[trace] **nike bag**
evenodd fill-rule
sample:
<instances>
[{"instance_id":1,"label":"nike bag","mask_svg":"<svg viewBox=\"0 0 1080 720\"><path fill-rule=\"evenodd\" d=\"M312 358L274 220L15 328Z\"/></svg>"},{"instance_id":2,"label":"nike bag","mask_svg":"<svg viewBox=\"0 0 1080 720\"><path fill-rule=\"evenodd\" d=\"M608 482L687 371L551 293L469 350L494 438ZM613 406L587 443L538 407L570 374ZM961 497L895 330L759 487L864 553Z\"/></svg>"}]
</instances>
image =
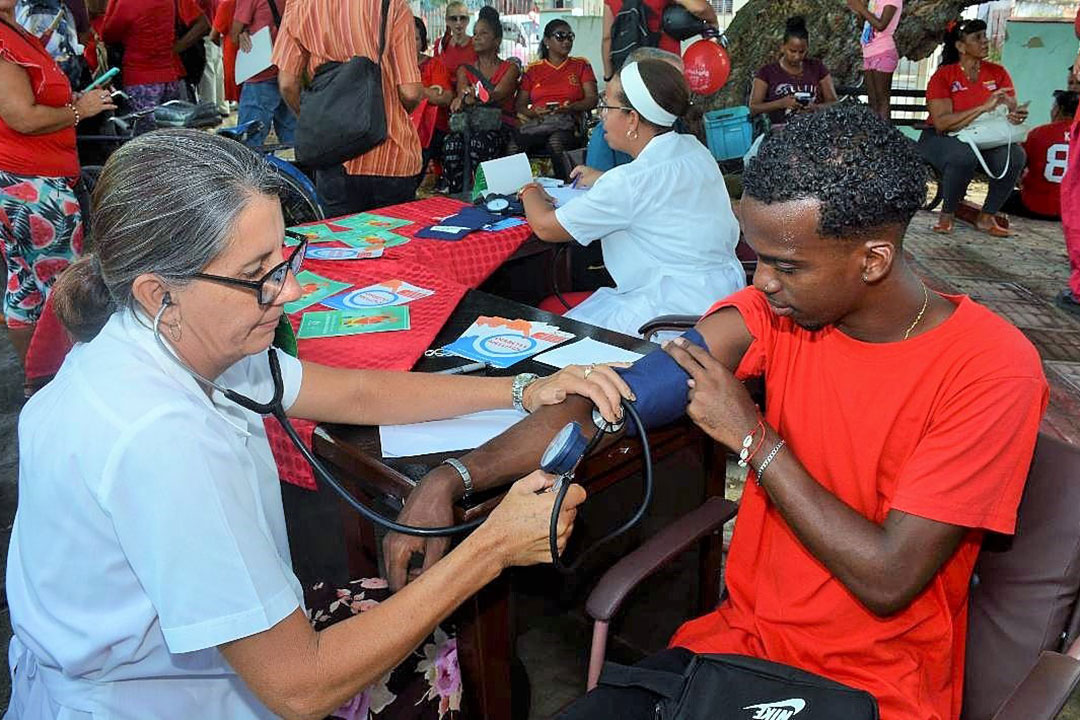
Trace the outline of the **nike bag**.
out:
<instances>
[{"instance_id":1,"label":"nike bag","mask_svg":"<svg viewBox=\"0 0 1080 720\"><path fill-rule=\"evenodd\" d=\"M879 720L877 702L870 694L793 667L747 656L727 654L696 654L682 673L605 663L599 682L601 686L642 688L661 696L654 712L658 720Z\"/></svg>"}]
</instances>

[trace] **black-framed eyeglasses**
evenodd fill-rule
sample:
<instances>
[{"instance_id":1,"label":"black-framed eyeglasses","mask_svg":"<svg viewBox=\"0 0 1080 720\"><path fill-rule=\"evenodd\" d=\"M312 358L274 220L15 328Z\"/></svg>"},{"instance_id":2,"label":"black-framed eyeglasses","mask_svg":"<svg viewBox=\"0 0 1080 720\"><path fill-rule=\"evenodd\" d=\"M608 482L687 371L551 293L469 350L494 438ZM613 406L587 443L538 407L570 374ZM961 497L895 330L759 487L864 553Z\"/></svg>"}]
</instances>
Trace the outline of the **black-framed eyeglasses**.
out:
<instances>
[{"instance_id":1,"label":"black-framed eyeglasses","mask_svg":"<svg viewBox=\"0 0 1080 720\"><path fill-rule=\"evenodd\" d=\"M450 15L446 18L448 22L468 21L468 15Z\"/></svg>"},{"instance_id":2,"label":"black-framed eyeglasses","mask_svg":"<svg viewBox=\"0 0 1080 720\"><path fill-rule=\"evenodd\" d=\"M574 32L570 31L557 31L552 33L551 37L560 42L568 40L573 41L576 36Z\"/></svg>"},{"instance_id":3,"label":"black-framed eyeglasses","mask_svg":"<svg viewBox=\"0 0 1080 720\"><path fill-rule=\"evenodd\" d=\"M295 276L301 268L308 243L306 236L287 230L285 235L300 241L293 251L289 258L268 271L259 281L249 281L235 278L204 273L195 273L192 277L247 288L255 291L259 305L271 305L280 294L287 280L290 270Z\"/></svg>"}]
</instances>

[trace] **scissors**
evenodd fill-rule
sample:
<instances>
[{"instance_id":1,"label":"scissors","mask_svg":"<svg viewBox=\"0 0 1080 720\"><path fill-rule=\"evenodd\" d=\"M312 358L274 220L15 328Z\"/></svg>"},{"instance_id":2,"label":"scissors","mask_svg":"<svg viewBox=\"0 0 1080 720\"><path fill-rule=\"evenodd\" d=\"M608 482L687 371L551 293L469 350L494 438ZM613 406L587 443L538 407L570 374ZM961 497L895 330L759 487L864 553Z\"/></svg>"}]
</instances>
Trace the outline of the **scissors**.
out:
<instances>
[{"instance_id":1,"label":"scissors","mask_svg":"<svg viewBox=\"0 0 1080 720\"><path fill-rule=\"evenodd\" d=\"M452 354L448 352L443 348L438 348L434 349L429 349L424 352L424 356L429 358L433 358L452 357Z\"/></svg>"}]
</instances>

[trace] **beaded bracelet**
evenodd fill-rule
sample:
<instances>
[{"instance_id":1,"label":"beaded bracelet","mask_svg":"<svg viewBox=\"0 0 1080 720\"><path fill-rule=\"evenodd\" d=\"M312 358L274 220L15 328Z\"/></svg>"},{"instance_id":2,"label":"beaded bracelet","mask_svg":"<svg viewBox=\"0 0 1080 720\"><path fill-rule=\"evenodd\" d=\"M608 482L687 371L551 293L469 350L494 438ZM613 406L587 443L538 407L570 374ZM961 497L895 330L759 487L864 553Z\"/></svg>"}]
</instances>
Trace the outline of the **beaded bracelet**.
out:
<instances>
[{"instance_id":1,"label":"beaded bracelet","mask_svg":"<svg viewBox=\"0 0 1080 720\"><path fill-rule=\"evenodd\" d=\"M521 188L518 192L519 198L523 200L529 190L538 190L540 189L538 185L534 183L528 183Z\"/></svg>"},{"instance_id":2,"label":"beaded bracelet","mask_svg":"<svg viewBox=\"0 0 1080 720\"><path fill-rule=\"evenodd\" d=\"M765 429L763 420L759 417L757 427L746 435L743 439L741 448L739 454L738 467L746 467L761 447L764 441L765 435ZM760 431L760 436L757 441L756 447L752 450L750 449L754 442L754 438Z\"/></svg>"},{"instance_id":3,"label":"beaded bracelet","mask_svg":"<svg viewBox=\"0 0 1080 720\"><path fill-rule=\"evenodd\" d=\"M80 114L73 102L67 102L66 107L72 111L74 115L74 126L78 126L81 120Z\"/></svg>"}]
</instances>

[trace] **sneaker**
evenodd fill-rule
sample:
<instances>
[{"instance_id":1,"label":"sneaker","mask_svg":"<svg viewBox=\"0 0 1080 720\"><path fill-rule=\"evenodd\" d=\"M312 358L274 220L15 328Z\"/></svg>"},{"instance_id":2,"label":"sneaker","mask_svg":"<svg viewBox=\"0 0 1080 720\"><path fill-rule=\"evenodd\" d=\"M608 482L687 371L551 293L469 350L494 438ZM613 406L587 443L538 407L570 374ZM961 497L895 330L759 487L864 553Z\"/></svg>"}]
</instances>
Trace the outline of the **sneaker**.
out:
<instances>
[{"instance_id":1,"label":"sneaker","mask_svg":"<svg viewBox=\"0 0 1080 720\"><path fill-rule=\"evenodd\" d=\"M1058 294L1055 301L1057 306L1065 310L1074 314L1080 315L1080 303L1069 289L1065 289Z\"/></svg>"}]
</instances>

